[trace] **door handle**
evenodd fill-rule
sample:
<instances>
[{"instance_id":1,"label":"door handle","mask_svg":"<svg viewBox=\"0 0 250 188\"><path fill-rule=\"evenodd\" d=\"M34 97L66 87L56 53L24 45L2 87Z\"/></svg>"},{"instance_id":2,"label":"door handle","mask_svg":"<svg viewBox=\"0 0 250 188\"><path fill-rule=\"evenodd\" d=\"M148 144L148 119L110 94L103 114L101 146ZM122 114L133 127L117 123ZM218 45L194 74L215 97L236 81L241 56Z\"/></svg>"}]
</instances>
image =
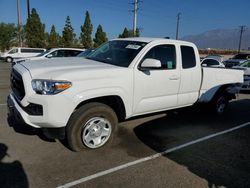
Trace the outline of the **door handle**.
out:
<instances>
[{"instance_id":1,"label":"door handle","mask_svg":"<svg viewBox=\"0 0 250 188\"><path fill-rule=\"evenodd\" d=\"M175 75L173 75L169 77L169 80L179 80L179 76Z\"/></svg>"}]
</instances>

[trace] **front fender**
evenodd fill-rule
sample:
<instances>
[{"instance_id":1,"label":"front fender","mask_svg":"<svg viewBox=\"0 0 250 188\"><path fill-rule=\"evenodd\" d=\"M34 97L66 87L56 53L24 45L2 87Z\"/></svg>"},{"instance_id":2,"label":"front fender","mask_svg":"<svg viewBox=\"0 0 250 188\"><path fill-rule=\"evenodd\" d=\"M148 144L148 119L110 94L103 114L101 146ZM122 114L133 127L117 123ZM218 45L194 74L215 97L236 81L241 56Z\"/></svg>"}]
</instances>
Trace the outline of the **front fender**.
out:
<instances>
[{"instance_id":1,"label":"front fender","mask_svg":"<svg viewBox=\"0 0 250 188\"><path fill-rule=\"evenodd\" d=\"M87 90L80 92L73 97L74 105L75 103L75 108L81 103L85 101L90 100L101 97L114 96L119 96L122 100L124 104L126 113L126 117L130 117L132 113L132 95L122 89L122 88L113 87L111 88L103 88L93 89Z\"/></svg>"}]
</instances>

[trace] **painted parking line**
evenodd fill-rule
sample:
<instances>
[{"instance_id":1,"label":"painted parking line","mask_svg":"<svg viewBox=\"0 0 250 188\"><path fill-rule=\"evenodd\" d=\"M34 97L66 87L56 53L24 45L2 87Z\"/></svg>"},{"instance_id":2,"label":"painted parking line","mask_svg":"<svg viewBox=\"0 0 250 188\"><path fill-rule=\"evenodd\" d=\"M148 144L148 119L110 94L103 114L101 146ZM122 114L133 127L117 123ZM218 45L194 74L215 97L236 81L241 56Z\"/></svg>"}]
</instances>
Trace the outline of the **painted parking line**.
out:
<instances>
[{"instance_id":1,"label":"painted parking line","mask_svg":"<svg viewBox=\"0 0 250 188\"><path fill-rule=\"evenodd\" d=\"M155 159L170 153L181 149L210 139L221 135L226 134L231 132L245 127L249 125L250 125L250 121L246 123L242 124L226 130L216 133L206 136L190 142L180 145L156 154L127 163L107 170L103 171L97 173L71 182L64 185L57 187L60 188L68 188L97 178L120 170L125 169L132 166L151 160Z\"/></svg>"},{"instance_id":2,"label":"painted parking line","mask_svg":"<svg viewBox=\"0 0 250 188\"><path fill-rule=\"evenodd\" d=\"M4 104L0 104L0 106L6 106L7 104L5 102Z\"/></svg>"}]
</instances>

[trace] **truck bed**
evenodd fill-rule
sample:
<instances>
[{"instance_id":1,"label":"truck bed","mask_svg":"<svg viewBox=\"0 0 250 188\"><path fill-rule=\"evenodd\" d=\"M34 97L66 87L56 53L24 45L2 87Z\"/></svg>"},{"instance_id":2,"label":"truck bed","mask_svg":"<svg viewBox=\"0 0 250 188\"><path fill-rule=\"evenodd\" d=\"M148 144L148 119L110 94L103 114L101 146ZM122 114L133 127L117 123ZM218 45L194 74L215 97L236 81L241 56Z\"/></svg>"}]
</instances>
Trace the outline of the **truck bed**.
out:
<instances>
[{"instance_id":1,"label":"truck bed","mask_svg":"<svg viewBox=\"0 0 250 188\"><path fill-rule=\"evenodd\" d=\"M243 73L245 73L241 70L230 69L224 68L206 67L202 67L202 72L203 76L201 85L200 96L199 102L206 102L211 100L211 98L221 85L236 83L234 84L243 83Z\"/></svg>"}]
</instances>

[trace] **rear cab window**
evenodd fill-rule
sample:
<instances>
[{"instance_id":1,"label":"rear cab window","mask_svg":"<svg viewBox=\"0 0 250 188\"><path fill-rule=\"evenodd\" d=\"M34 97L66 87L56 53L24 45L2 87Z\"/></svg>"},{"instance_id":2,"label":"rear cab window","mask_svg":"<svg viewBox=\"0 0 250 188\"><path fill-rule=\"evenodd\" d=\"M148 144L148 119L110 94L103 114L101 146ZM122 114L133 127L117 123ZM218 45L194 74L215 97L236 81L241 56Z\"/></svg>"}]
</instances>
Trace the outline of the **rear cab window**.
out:
<instances>
[{"instance_id":1,"label":"rear cab window","mask_svg":"<svg viewBox=\"0 0 250 188\"><path fill-rule=\"evenodd\" d=\"M182 63L182 67L183 69L187 69L192 68L196 66L196 58L194 48L190 46L186 46L182 45L181 48Z\"/></svg>"}]
</instances>

